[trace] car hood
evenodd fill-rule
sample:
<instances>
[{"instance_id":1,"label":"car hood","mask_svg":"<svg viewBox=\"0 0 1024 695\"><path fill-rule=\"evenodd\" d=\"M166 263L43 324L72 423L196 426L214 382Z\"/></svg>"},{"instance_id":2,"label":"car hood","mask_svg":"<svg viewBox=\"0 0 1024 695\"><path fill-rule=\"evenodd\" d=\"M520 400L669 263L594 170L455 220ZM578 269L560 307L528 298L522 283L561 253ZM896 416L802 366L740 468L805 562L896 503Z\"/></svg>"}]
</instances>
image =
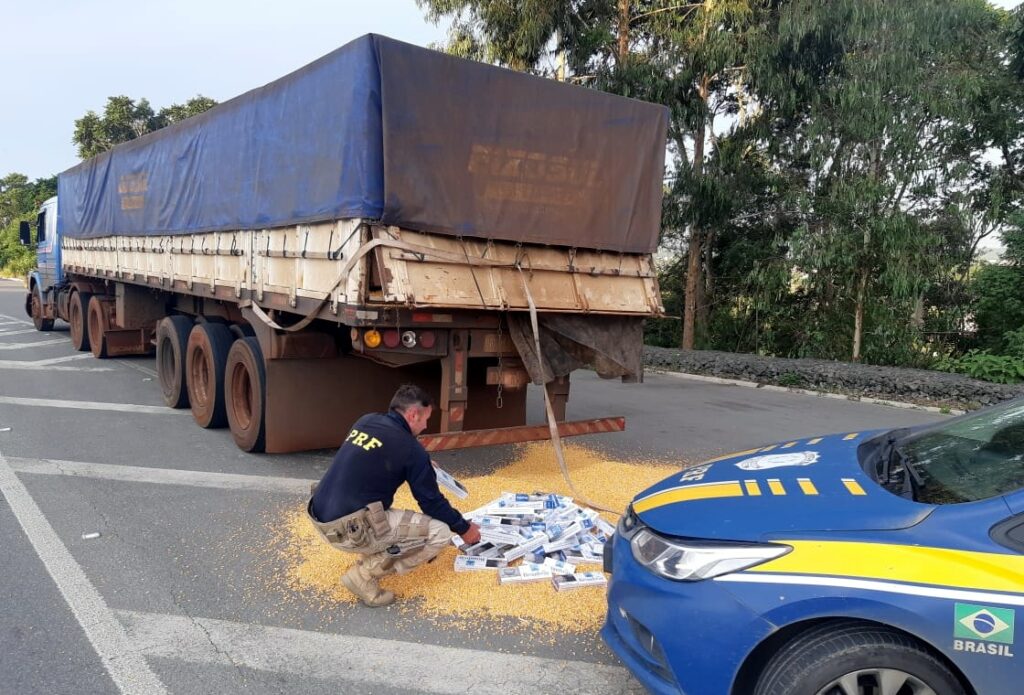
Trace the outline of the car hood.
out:
<instances>
[{"instance_id":1,"label":"car hood","mask_svg":"<svg viewBox=\"0 0 1024 695\"><path fill-rule=\"evenodd\" d=\"M926 518L935 507L905 499L884 490L861 470L857 456L858 445L881 432L839 434L786 442L724 456L682 471L645 490L633 500L633 509L642 522L660 533L680 537L746 541L766 540L805 532L834 531L889 530L911 527Z\"/></svg>"}]
</instances>

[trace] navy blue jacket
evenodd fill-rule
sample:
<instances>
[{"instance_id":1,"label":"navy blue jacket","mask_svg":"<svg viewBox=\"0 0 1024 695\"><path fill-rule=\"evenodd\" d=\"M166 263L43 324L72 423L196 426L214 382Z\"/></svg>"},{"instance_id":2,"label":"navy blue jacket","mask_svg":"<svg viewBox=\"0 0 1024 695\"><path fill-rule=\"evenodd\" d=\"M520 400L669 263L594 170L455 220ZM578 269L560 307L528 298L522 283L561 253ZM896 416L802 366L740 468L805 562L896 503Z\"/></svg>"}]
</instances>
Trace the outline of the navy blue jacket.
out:
<instances>
[{"instance_id":1,"label":"navy blue jacket","mask_svg":"<svg viewBox=\"0 0 1024 695\"><path fill-rule=\"evenodd\" d=\"M407 482L423 513L448 525L451 530L460 535L469 529L469 523L449 503L440 491L429 455L412 433L403 416L393 410L385 414L367 414L355 423L313 495L311 508L315 518L322 522L329 522L354 512L377 500L387 509L392 506L394 494L401 485Z\"/></svg>"}]
</instances>

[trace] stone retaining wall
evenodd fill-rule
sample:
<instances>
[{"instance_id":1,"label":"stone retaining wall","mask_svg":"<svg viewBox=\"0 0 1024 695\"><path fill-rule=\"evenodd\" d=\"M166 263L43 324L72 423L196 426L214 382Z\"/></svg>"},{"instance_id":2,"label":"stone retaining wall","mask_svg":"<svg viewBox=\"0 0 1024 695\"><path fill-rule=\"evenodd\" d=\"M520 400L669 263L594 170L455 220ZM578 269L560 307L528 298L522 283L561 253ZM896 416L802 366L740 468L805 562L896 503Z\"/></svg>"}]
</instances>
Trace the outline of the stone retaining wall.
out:
<instances>
[{"instance_id":1,"label":"stone retaining wall","mask_svg":"<svg viewBox=\"0 0 1024 695\"><path fill-rule=\"evenodd\" d=\"M813 359L793 359L711 351L687 351L645 346L644 361L648 369L680 372L790 387L960 409L973 409L1018 396L1024 396L1024 384L1008 386L973 379L962 375L926 370L877 366Z\"/></svg>"}]
</instances>

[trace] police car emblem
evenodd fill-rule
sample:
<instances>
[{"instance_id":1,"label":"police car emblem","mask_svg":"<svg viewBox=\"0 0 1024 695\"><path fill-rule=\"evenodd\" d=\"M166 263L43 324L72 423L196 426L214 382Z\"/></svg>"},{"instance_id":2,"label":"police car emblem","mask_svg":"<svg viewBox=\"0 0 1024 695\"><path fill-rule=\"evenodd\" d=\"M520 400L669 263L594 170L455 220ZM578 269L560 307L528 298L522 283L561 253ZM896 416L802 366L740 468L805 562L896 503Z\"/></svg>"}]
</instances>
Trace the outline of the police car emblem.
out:
<instances>
[{"instance_id":1,"label":"police car emblem","mask_svg":"<svg viewBox=\"0 0 1024 695\"><path fill-rule=\"evenodd\" d=\"M763 470L784 467L811 465L819 460L819 452L811 451L786 453L757 456L743 460L734 465L743 470Z\"/></svg>"}]
</instances>

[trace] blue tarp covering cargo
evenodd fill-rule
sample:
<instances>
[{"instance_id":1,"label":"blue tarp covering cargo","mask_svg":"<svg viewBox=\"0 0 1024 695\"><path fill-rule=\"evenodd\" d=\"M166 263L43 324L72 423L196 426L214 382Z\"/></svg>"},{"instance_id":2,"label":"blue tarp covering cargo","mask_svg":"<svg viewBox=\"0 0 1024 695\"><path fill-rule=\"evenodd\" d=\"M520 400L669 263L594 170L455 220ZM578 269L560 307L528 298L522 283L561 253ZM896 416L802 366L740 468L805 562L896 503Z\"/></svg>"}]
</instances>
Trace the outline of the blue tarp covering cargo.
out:
<instances>
[{"instance_id":1,"label":"blue tarp covering cargo","mask_svg":"<svg viewBox=\"0 0 1024 695\"><path fill-rule=\"evenodd\" d=\"M366 218L419 231L640 253L653 251L658 239L667 116L666 108L465 60L369 34L272 83L246 93L203 114L122 145L62 173L59 178L59 213L64 234L71 237L174 234L266 228L346 218Z\"/></svg>"}]
</instances>

